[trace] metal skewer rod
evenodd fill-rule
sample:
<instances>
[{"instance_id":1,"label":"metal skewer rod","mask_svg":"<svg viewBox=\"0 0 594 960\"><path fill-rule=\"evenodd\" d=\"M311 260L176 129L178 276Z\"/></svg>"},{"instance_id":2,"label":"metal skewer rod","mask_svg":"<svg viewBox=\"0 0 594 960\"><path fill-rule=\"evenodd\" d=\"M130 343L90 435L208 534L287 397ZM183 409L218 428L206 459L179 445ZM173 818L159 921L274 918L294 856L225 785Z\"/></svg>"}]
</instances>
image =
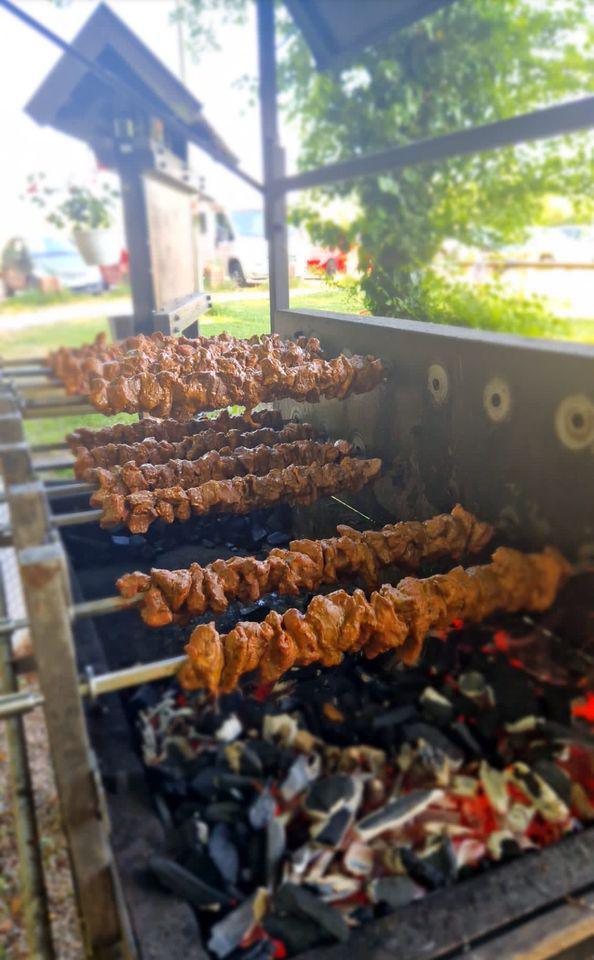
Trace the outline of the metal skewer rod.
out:
<instances>
[{"instance_id":1,"label":"metal skewer rod","mask_svg":"<svg viewBox=\"0 0 594 960\"><path fill-rule=\"evenodd\" d=\"M41 472L60 469L66 469L71 468L74 464L74 459L62 460L50 460L37 461L39 462L33 461L33 467L36 472Z\"/></svg>"},{"instance_id":2,"label":"metal skewer rod","mask_svg":"<svg viewBox=\"0 0 594 960\"><path fill-rule=\"evenodd\" d=\"M64 514L52 515L51 520L54 525L58 527L65 527L82 524L89 522L93 522L101 519L104 512L100 509L96 510L87 510Z\"/></svg>"},{"instance_id":3,"label":"metal skewer rod","mask_svg":"<svg viewBox=\"0 0 594 960\"><path fill-rule=\"evenodd\" d=\"M44 453L54 451L68 450L69 448L68 444L62 441L61 442L41 444L32 445L30 449L32 453Z\"/></svg>"},{"instance_id":4,"label":"metal skewer rod","mask_svg":"<svg viewBox=\"0 0 594 960\"><path fill-rule=\"evenodd\" d=\"M6 370L7 368L29 366L41 367L45 369L50 369L44 362L43 357L28 357L6 358L0 357L0 370Z\"/></svg>"},{"instance_id":5,"label":"metal skewer rod","mask_svg":"<svg viewBox=\"0 0 594 960\"><path fill-rule=\"evenodd\" d=\"M129 598L125 598L117 595L111 597L99 598L95 600L79 602L69 607L69 616L73 620L105 615L134 607L140 603L144 595L143 593L138 593ZM7 618L0 621L0 635L10 633L29 627L29 621L25 618Z\"/></svg>"},{"instance_id":6,"label":"metal skewer rod","mask_svg":"<svg viewBox=\"0 0 594 960\"><path fill-rule=\"evenodd\" d=\"M78 684L80 695L94 699L103 694L125 689L155 680L168 678L176 674L187 658L183 655L151 662L95 676L91 674ZM43 694L34 691L7 694L0 697L0 719L17 716L31 711L44 704Z\"/></svg>"},{"instance_id":7,"label":"metal skewer rod","mask_svg":"<svg viewBox=\"0 0 594 960\"><path fill-rule=\"evenodd\" d=\"M46 494L49 499L58 499L92 493L97 488L87 483L74 481L46 487ZM8 498L5 493L0 493L0 503L6 502Z\"/></svg>"}]
</instances>

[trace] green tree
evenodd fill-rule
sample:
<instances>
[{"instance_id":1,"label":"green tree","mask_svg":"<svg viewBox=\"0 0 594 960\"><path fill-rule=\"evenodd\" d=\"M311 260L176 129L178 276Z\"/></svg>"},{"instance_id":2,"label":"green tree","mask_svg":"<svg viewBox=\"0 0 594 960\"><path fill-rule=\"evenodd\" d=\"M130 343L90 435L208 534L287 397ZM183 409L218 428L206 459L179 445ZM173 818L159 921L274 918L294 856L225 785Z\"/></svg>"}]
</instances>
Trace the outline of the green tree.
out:
<instances>
[{"instance_id":1,"label":"green tree","mask_svg":"<svg viewBox=\"0 0 594 960\"><path fill-rule=\"evenodd\" d=\"M279 8L281 41L279 77L284 108L300 130L301 153L298 164L303 169L493 121L588 93L594 68L594 28L588 0L458 0L441 11L391 36L380 47L367 49L339 73L317 73L306 45L286 14ZM414 316L435 255L446 238L487 247L520 241L527 225L538 221L548 194L562 194L570 199L578 217L581 206L590 211L593 191L592 135L584 133L371 176L321 189L300 197L299 216L322 243L359 244L361 265L365 270L361 283L368 308L376 313L402 312L410 300ZM213 39L216 17L241 21L247 0L184 0L183 10L194 46ZM324 220L324 202L330 198L353 196L360 212L346 230Z\"/></svg>"}]
</instances>

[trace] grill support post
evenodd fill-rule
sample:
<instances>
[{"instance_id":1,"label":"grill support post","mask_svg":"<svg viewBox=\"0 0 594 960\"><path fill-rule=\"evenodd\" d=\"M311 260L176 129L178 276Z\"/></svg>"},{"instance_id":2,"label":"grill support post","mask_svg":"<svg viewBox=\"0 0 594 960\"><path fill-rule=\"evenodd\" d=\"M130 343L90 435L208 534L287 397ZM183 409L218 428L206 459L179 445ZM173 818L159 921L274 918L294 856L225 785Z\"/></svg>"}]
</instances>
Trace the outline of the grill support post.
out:
<instances>
[{"instance_id":1,"label":"grill support post","mask_svg":"<svg viewBox=\"0 0 594 960\"><path fill-rule=\"evenodd\" d=\"M6 720L6 737L12 806L19 866L19 878L27 943L30 955L38 960L54 960L55 956L40 845L23 718L17 715ZM22 418L16 413L0 414L0 462L5 482L27 479L31 476L31 457L27 446L23 441ZM11 633L0 635L0 692L4 695L18 693L18 683L12 657ZM6 599L2 581L0 578L0 608L4 617L7 613Z\"/></svg>"},{"instance_id":2,"label":"grill support post","mask_svg":"<svg viewBox=\"0 0 594 960\"><path fill-rule=\"evenodd\" d=\"M45 701L44 709L51 755L60 799L62 820L68 841L75 887L81 912L85 945L88 954L97 960L122 960L135 956L127 927L110 846L101 784L94 765L79 692L73 640L68 609L69 599L66 592L67 566L63 550L58 541L21 550L19 560L40 684Z\"/></svg>"}]
</instances>

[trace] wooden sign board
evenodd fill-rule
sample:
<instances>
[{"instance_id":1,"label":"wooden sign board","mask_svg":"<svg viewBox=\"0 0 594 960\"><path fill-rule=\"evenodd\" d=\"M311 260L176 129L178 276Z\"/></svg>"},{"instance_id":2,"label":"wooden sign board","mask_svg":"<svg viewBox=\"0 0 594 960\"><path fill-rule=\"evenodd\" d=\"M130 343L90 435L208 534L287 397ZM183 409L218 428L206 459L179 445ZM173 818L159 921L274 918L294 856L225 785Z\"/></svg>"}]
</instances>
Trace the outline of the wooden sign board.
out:
<instances>
[{"instance_id":1,"label":"wooden sign board","mask_svg":"<svg viewBox=\"0 0 594 960\"><path fill-rule=\"evenodd\" d=\"M153 285L155 302L158 308L170 300L191 294L197 287L197 277L194 234L192 220L192 192L150 175L145 175L144 181Z\"/></svg>"}]
</instances>

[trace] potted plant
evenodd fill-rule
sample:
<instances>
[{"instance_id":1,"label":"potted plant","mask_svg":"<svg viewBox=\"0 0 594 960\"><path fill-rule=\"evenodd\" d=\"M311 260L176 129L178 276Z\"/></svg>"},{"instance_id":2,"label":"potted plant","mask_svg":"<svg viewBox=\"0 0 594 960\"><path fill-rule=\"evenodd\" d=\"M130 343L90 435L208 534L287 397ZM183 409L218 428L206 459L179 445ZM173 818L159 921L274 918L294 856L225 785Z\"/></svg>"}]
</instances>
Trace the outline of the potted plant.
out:
<instances>
[{"instance_id":1,"label":"potted plant","mask_svg":"<svg viewBox=\"0 0 594 960\"><path fill-rule=\"evenodd\" d=\"M61 230L69 229L80 254L88 265L107 266L119 262L121 250L121 243L117 232L113 228L115 206L121 194L104 178L91 186L72 184L59 188L48 186L45 174L30 174L27 180L27 195L33 204L44 211L46 221Z\"/></svg>"}]
</instances>

